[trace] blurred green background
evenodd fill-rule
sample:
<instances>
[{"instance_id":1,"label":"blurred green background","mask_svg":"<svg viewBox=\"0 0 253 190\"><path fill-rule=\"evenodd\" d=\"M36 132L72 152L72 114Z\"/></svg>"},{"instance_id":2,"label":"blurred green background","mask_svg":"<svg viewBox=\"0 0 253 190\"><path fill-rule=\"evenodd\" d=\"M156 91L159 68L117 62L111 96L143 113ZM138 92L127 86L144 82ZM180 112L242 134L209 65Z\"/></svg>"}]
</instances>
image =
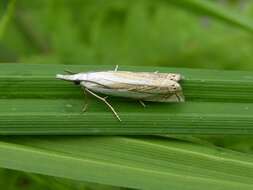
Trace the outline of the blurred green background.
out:
<instances>
[{"instance_id":1,"label":"blurred green background","mask_svg":"<svg viewBox=\"0 0 253 190\"><path fill-rule=\"evenodd\" d=\"M252 60L253 54L252 34L241 29L202 14L198 14L169 3L169 0L163 1L139 0L135 1L123 0L75 0L71 1L63 0L24 0L16 2L15 9L4 30L0 46L0 62L40 63L87 64L93 64L163 66L170 66L196 68L235 69L246 70L253 68ZM212 0L217 5L241 16L253 17L253 2L248 0ZM1 16L6 12L9 1L5 0L0 4Z\"/></svg>"},{"instance_id":2,"label":"blurred green background","mask_svg":"<svg viewBox=\"0 0 253 190\"><path fill-rule=\"evenodd\" d=\"M40 0L34 1L28 0L12 1L2 0L0 4L0 62L36 63L50 64L54 63L69 64L97 64L147 66L182 67L193 68L223 69L236 70L253 70L253 35L249 32L206 15L187 10L182 7L161 0L157 1L145 0L107 0ZM80 183L32 174L0 169L0 187L4 189L103 189L121 189L106 186L87 183ZM212 2L236 15L253 19L253 1L247 0L213 0Z\"/></svg>"}]
</instances>

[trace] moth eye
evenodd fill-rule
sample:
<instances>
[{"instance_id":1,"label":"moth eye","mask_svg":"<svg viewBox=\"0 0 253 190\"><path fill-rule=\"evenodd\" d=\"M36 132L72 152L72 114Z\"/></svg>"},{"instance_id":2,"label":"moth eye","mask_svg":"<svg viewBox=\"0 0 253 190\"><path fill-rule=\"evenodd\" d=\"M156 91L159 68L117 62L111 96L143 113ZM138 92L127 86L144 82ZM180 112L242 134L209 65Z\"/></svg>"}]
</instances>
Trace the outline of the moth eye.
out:
<instances>
[{"instance_id":1,"label":"moth eye","mask_svg":"<svg viewBox=\"0 0 253 190\"><path fill-rule=\"evenodd\" d=\"M80 81L74 81L75 86L76 85L80 85Z\"/></svg>"}]
</instances>

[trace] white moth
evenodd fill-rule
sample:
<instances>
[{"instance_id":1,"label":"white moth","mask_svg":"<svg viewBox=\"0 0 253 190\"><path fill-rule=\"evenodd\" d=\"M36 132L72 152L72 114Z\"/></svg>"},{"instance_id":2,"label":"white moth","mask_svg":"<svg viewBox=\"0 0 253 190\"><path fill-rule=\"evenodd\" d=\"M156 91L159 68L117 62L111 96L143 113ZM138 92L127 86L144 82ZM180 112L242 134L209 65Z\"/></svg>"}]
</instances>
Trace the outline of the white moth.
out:
<instances>
[{"instance_id":1,"label":"white moth","mask_svg":"<svg viewBox=\"0 0 253 190\"><path fill-rule=\"evenodd\" d=\"M73 73L66 75L57 74L55 78L74 82L81 85L84 91L96 97L101 100L108 105L118 119L121 121L120 117L118 115L112 106L108 102L106 99L108 97L102 97L96 94L97 93L113 96L124 97L139 100L144 107L145 105L142 101L165 102L184 102L184 97L182 92L182 88L178 82L182 79L181 74L169 73L147 72L140 72L118 71L117 72L117 68L113 71L86 72L84 73Z\"/></svg>"}]
</instances>

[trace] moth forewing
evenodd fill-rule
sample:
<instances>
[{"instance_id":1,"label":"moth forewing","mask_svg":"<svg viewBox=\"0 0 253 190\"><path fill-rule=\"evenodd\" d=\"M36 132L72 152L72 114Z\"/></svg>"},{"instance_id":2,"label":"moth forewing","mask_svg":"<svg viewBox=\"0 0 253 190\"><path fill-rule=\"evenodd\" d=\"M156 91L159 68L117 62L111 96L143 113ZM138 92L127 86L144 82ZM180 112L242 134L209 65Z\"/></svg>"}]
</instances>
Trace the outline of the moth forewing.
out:
<instances>
[{"instance_id":1,"label":"moth forewing","mask_svg":"<svg viewBox=\"0 0 253 190\"><path fill-rule=\"evenodd\" d=\"M82 81L82 85L87 87L88 88L94 88L92 87L101 88L121 90L128 90L133 89L136 91L140 90L140 91L144 90L158 92L165 91L166 94L168 90L171 92L181 90L180 84L175 81L171 80L166 77L165 78L165 74L161 75L154 73L142 73L126 72L122 71L114 72L109 71L107 72L101 72L87 73L86 76L86 80L82 80L85 77L82 77L81 81Z\"/></svg>"},{"instance_id":2,"label":"moth forewing","mask_svg":"<svg viewBox=\"0 0 253 190\"><path fill-rule=\"evenodd\" d=\"M106 103L117 117L120 121L120 119L116 112L113 108L106 100L106 99L94 94L94 93L98 93L112 96L116 96L130 98L144 101L163 102L183 102L184 100L182 89L179 83L178 83L182 78L180 74L170 73L160 73L156 72L152 73L146 72L140 72L118 71L103 71L99 72L95 72L79 73L71 75L57 75L57 79L72 81L77 84L79 84L88 92Z\"/></svg>"},{"instance_id":3,"label":"moth forewing","mask_svg":"<svg viewBox=\"0 0 253 190\"><path fill-rule=\"evenodd\" d=\"M169 94L165 94L167 95L163 94L157 95L152 96L142 99L144 101L159 102L184 102L185 98L184 100L184 96L182 92L176 92L178 93Z\"/></svg>"},{"instance_id":4,"label":"moth forewing","mask_svg":"<svg viewBox=\"0 0 253 190\"><path fill-rule=\"evenodd\" d=\"M172 80L177 82L181 80L182 78L183 77L179 74L173 73L168 73L152 72L135 72L123 71L119 71L115 74L120 75L129 75L129 74L133 77L140 77L147 78L145 79L152 77L150 78L157 79L162 78Z\"/></svg>"},{"instance_id":5,"label":"moth forewing","mask_svg":"<svg viewBox=\"0 0 253 190\"><path fill-rule=\"evenodd\" d=\"M141 78L141 77L133 79L130 75L124 75L124 77L120 76L116 76L112 73L110 73L111 77L105 76L109 74L103 75L99 74L102 76L98 77L97 75L89 76L87 81L82 81L81 84L82 86L91 90L95 92L104 94L112 96L116 96L136 99L140 100L155 96L160 95L167 95L171 96L171 94L176 94L174 93L179 92L182 90L180 84L174 81L164 78L159 78L155 79L150 77L151 78Z\"/></svg>"}]
</instances>

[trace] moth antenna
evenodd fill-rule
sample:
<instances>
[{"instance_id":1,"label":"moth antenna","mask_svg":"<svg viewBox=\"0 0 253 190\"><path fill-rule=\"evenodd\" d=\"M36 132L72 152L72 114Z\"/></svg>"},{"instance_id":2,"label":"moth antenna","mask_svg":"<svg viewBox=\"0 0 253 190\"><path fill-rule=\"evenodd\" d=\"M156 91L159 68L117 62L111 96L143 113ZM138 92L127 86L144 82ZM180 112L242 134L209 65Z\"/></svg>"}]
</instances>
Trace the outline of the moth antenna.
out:
<instances>
[{"instance_id":1,"label":"moth antenna","mask_svg":"<svg viewBox=\"0 0 253 190\"><path fill-rule=\"evenodd\" d=\"M109 104L105 98L101 97L93 92L86 88L84 88L85 90L86 91L97 98L104 102L111 110L117 118L120 122L121 120L119 116L112 106Z\"/></svg>"},{"instance_id":2,"label":"moth antenna","mask_svg":"<svg viewBox=\"0 0 253 190\"><path fill-rule=\"evenodd\" d=\"M70 70L65 69L64 72L68 73L69 74L77 74L77 72L74 72Z\"/></svg>"}]
</instances>

